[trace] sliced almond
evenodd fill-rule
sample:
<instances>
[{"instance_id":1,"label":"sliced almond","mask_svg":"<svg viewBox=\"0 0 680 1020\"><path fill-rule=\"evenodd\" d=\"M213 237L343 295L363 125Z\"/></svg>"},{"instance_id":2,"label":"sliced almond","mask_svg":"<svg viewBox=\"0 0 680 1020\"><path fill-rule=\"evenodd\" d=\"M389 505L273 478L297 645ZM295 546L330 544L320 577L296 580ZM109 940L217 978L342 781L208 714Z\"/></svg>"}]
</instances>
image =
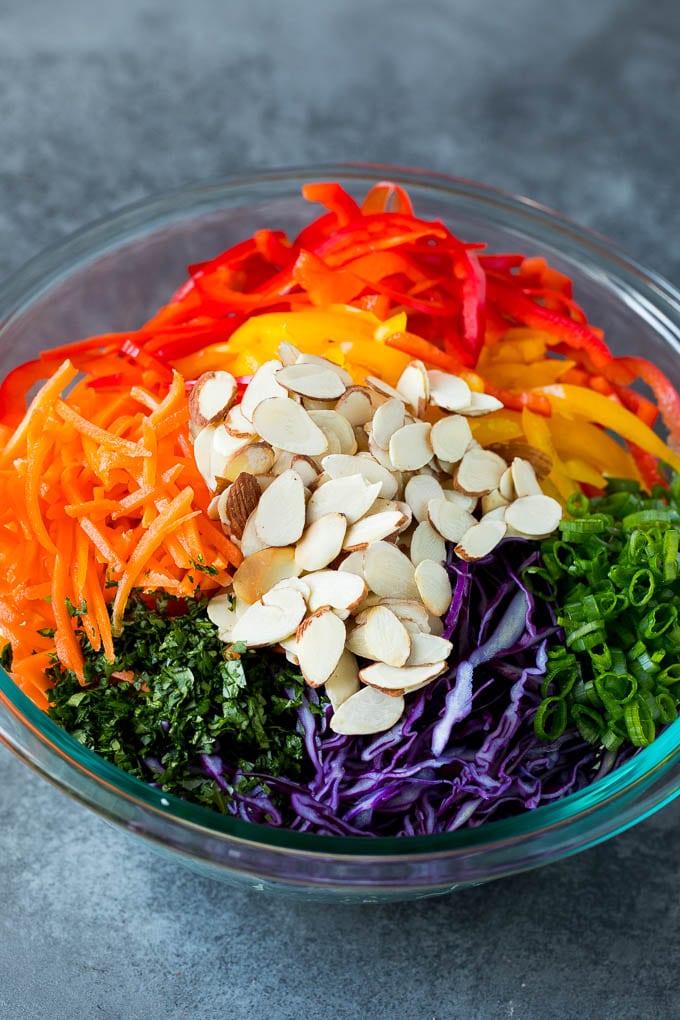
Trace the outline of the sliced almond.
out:
<instances>
[{"instance_id":1,"label":"sliced almond","mask_svg":"<svg viewBox=\"0 0 680 1020\"><path fill-rule=\"evenodd\" d=\"M389 457L395 469L402 471L415 471L427 464L432 458L433 452L430 440L431 426L428 422L416 422L404 426L392 435L389 444Z\"/></svg>"},{"instance_id":2,"label":"sliced almond","mask_svg":"<svg viewBox=\"0 0 680 1020\"><path fill-rule=\"evenodd\" d=\"M502 508L503 509L508 505L511 500L507 498L501 493L500 489L495 489L485 494L481 498L481 507L482 511L485 515L494 510Z\"/></svg>"},{"instance_id":3,"label":"sliced almond","mask_svg":"<svg viewBox=\"0 0 680 1020\"><path fill-rule=\"evenodd\" d=\"M296 546L295 555L296 561L302 570L310 572L323 569L336 559L342 548L347 528L347 519L340 513L329 513L317 519L311 523Z\"/></svg>"},{"instance_id":4,"label":"sliced almond","mask_svg":"<svg viewBox=\"0 0 680 1020\"><path fill-rule=\"evenodd\" d=\"M406 666L418 666L429 665L450 659L454 647L451 642L441 637L425 633L417 633L411 636L411 650Z\"/></svg>"},{"instance_id":5,"label":"sliced almond","mask_svg":"<svg viewBox=\"0 0 680 1020\"><path fill-rule=\"evenodd\" d=\"M237 384L231 373L219 370L204 373L198 378L191 391L188 402L190 421L192 426L199 429L207 425L222 421L236 398L237 392Z\"/></svg>"},{"instance_id":6,"label":"sliced almond","mask_svg":"<svg viewBox=\"0 0 680 1020\"><path fill-rule=\"evenodd\" d=\"M242 471L228 489L224 505L224 512L231 525L232 534L240 538L246 523L250 515L257 507L261 494L261 489L254 475Z\"/></svg>"},{"instance_id":7,"label":"sliced almond","mask_svg":"<svg viewBox=\"0 0 680 1020\"><path fill-rule=\"evenodd\" d=\"M393 545L384 541L377 541L368 546L364 555L364 574L368 587L378 595L396 598L420 598L415 581L415 570L408 557Z\"/></svg>"},{"instance_id":8,"label":"sliced almond","mask_svg":"<svg viewBox=\"0 0 680 1020\"><path fill-rule=\"evenodd\" d=\"M299 667L299 659L297 653L297 641L295 636L291 636L278 643L276 647L277 650L282 650L285 654L287 661L294 665Z\"/></svg>"},{"instance_id":9,"label":"sliced almond","mask_svg":"<svg viewBox=\"0 0 680 1020\"><path fill-rule=\"evenodd\" d=\"M363 579L364 558L364 554L363 550L358 550L347 554L338 567L339 571L349 572L355 574Z\"/></svg>"},{"instance_id":10,"label":"sliced almond","mask_svg":"<svg viewBox=\"0 0 680 1020\"><path fill-rule=\"evenodd\" d=\"M224 493L213 496L208 505L206 513L209 519L215 521L221 520L224 524L224 519L220 513L220 501L224 495ZM224 515L226 518L226 510Z\"/></svg>"},{"instance_id":11,"label":"sliced almond","mask_svg":"<svg viewBox=\"0 0 680 1020\"><path fill-rule=\"evenodd\" d=\"M266 593L262 599L248 607L232 629L232 641L243 642L249 647L262 647L279 643L287 638L296 631L307 610L304 599L299 592L290 589Z\"/></svg>"},{"instance_id":12,"label":"sliced almond","mask_svg":"<svg viewBox=\"0 0 680 1020\"><path fill-rule=\"evenodd\" d=\"M271 446L266 442L247 443L233 454L229 460L215 471L216 477L216 485L218 490L229 482L234 482L239 475L244 472L255 476L268 474L273 466L275 455Z\"/></svg>"},{"instance_id":13,"label":"sliced almond","mask_svg":"<svg viewBox=\"0 0 680 1020\"><path fill-rule=\"evenodd\" d=\"M379 481L371 484L360 473L330 480L317 488L311 496L307 506L307 519L310 523L332 512L342 513L351 525L367 513L378 497L381 487Z\"/></svg>"},{"instance_id":14,"label":"sliced almond","mask_svg":"<svg viewBox=\"0 0 680 1020\"><path fill-rule=\"evenodd\" d=\"M361 386L350 386L336 403L335 410L343 416L354 427L361 427L371 420L374 410L374 406L369 388Z\"/></svg>"},{"instance_id":15,"label":"sliced almond","mask_svg":"<svg viewBox=\"0 0 680 1020\"><path fill-rule=\"evenodd\" d=\"M366 640L366 629L365 622L360 625L354 626L349 632L346 641L346 647L351 653L360 658L371 659L370 649Z\"/></svg>"},{"instance_id":16,"label":"sliced almond","mask_svg":"<svg viewBox=\"0 0 680 1020\"><path fill-rule=\"evenodd\" d=\"M365 380L365 385L375 393L382 397L402 399L400 393L393 387L382 380L374 376L367 376Z\"/></svg>"},{"instance_id":17,"label":"sliced almond","mask_svg":"<svg viewBox=\"0 0 680 1020\"><path fill-rule=\"evenodd\" d=\"M412 360L403 371L397 383L396 388L401 395L406 404L410 406L416 416L421 418L424 414L430 399L430 384L427 370L422 361Z\"/></svg>"},{"instance_id":18,"label":"sliced almond","mask_svg":"<svg viewBox=\"0 0 680 1020\"><path fill-rule=\"evenodd\" d=\"M253 414L259 403L266 399L287 397L287 391L275 378L276 372L282 368L281 362L275 358L263 363L256 371L242 396L241 405L241 412L247 420L253 422Z\"/></svg>"},{"instance_id":19,"label":"sliced almond","mask_svg":"<svg viewBox=\"0 0 680 1020\"><path fill-rule=\"evenodd\" d=\"M308 411L327 410L333 410L334 408L335 401L331 400L326 400L307 397L300 398L302 406Z\"/></svg>"},{"instance_id":20,"label":"sliced almond","mask_svg":"<svg viewBox=\"0 0 680 1020\"><path fill-rule=\"evenodd\" d=\"M465 407L459 408L459 413L471 417L483 416L492 412L503 408L503 402L489 394L472 391L470 401Z\"/></svg>"},{"instance_id":21,"label":"sliced almond","mask_svg":"<svg viewBox=\"0 0 680 1020\"><path fill-rule=\"evenodd\" d=\"M369 452L369 437L364 429L364 426L354 426L353 428L357 445L357 452Z\"/></svg>"},{"instance_id":22,"label":"sliced almond","mask_svg":"<svg viewBox=\"0 0 680 1020\"><path fill-rule=\"evenodd\" d=\"M459 463L454 482L456 488L466 494L478 496L499 487L500 480L507 467L506 463L502 458L490 451L481 448L468 450Z\"/></svg>"},{"instance_id":23,"label":"sliced almond","mask_svg":"<svg viewBox=\"0 0 680 1020\"><path fill-rule=\"evenodd\" d=\"M367 432L365 433L367 440L368 451L375 460L389 471L393 471L393 466L388 451L379 446L373 435L372 427L372 423L365 426Z\"/></svg>"},{"instance_id":24,"label":"sliced almond","mask_svg":"<svg viewBox=\"0 0 680 1020\"><path fill-rule=\"evenodd\" d=\"M448 572L442 564L433 560L422 560L415 569L415 580L419 593L424 605L431 614L439 617L443 616L449 608L452 596L452 588Z\"/></svg>"},{"instance_id":25,"label":"sliced almond","mask_svg":"<svg viewBox=\"0 0 680 1020\"><path fill-rule=\"evenodd\" d=\"M268 472L267 474L262 474L255 476L258 484L260 488L261 493L265 491L273 482L277 476Z\"/></svg>"},{"instance_id":26,"label":"sliced almond","mask_svg":"<svg viewBox=\"0 0 680 1020\"><path fill-rule=\"evenodd\" d=\"M549 454L521 440L517 439L491 444L488 448L502 457L510 464L516 456L526 460L532 465L538 479L546 477L552 470L552 459Z\"/></svg>"},{"instance_id":27,"label":"sliced almond","mask_svg":"<svg viewBox=\"0 0 680 1020\"><path fill-rule=\"evenodd\" d=\"M514 457L510 467L515 490L517 497L521 497L533 495L543 495L542 490L538 482L534 468L530 462L519 457Z\"/></svg>"},{"instance_id":28,"label":"sliced almond","mask_svg":"<svg viewBox=\"0 0 680 1020\"><path fill-rule=\"evenodd\" d=\"M252 423L247 420L243 414L240 404L236 404L230 408L224 420L224 427L228 434L235 438L248 439L255 435Z\"/></svg>"},{"instance_id":29,"label":"sliced almond","mask_svg":"<svg viewBox=\"0 0 680 1020\"><path fill-rule=\"evenodd\" d=\"M445 487L443 491L444 497L447 501L471 513L475 511L478 501L478 497L461 492L456 489L451 489Z\"/></svg>"},{"instance_id":30,"label":"sliced almond","mask_svg":"<svg viewBox=\"0 0 680 1020\"><path fill-rule=\"evenodd\" d=\"M466 531L476 523L476 519L465 509L449 501L445 498L430 501L427 511L429 523L446 541L458 543Z\"/></svg>"},{"instance_id":31,"label":"sliced almond","mask_svg":"<svg viewBox=\"0 0 680 1020\"><path fill-rule=\"evenodd\" d=\"M303 533L305 522L305 500L304 487L300 476L292 469L278 476L261 496L256 510L255 525L258 537L269 546L287 546L297 542Z\"/></svg>"},{"instance_id":32,"label":"sliced almond","mask_svg":"<svg viewBox=\"0 0 680 1020\"><path fill-rule=\"evenodd\" d=\"M528 538L540 538L548 536L556 529L562 517L562 508L559 502L551 497L544 495L529 495L517 499L505 510L505 519L508 525L513 528L521 535Z\"/></svg>"},{"instance_id":33,"label":"sliced almond","mask_svg":"<svg viewBox=\"0 0 680 1020\"><path fill-rule=\"evenodd\" d=\"M335 362L322 356L300 352L297 358L296 364L313 365L335 373L342 382L345 388L353 385L353 380L351 376L348 372Z\"/></svg>"},{"instance_id":34,"label":"sliced almond","mask_svg":"<svg viewBox=\"0 0 680 1020\"><path fill-rule=\"evenodd\" d=\"M370 652L370 658L398 667L405 664L410 654L411 648L411 640L407 630L397 616L389 609L383 606L375 606L368 610L366 618L365 640Z\"/></svg>"},{"instance_id":35,"label":"sliced almond","mask_svg":"<svg viewBox=\"0 0 680 1020\"><path fill-rule=\"evenodd\" d=\"M303 363L298 362L278 370L275 374L275 380L287 390L306 397L323 400L331 400L336 399L344 393L346 387L337 374L325 366L317 364Z\"/></svg>"},{"instance_id":36,"label":"sliced almond","mask_svg":"<svg viewBox=\"0 0 680 1020\"><path fill-rule=\"evenodd\" d=\"M325 686L325 691L335 712L340 705L360 689L360 685L358 677L358 666L356 658L349 650L345 649L342 654L336 667L327 680Z\"/></svg>"},{"instance_id":37,"label":"sliced almond","mask_svg":"<svg viewBox=\"0 0 680 1020\"><path fill-rule=\"evenodd\" d=\"M483 514L479 522L493 520L505 522L505 511L509 503L504 501L503 504L495 507Z\"/></svg>"},{"instance_id":38,"label":"sliced almond","mask_svg":"<svg viewBox=\"0 0 680 1020\"><path fill-rule=\"evenodd\" d=\"M211 598L206 609L208 617L217 629L220 640L231 641L231 633L237 621L247 607L245 603L233 598L231 594L224 592Z\"/></svg>"},{"instance_id":39,"label":"sliced almond","mask_svg":"<svg viewBox=\"0 0 680 1020\"><path fill-rule=\"evenodd\" d=\"M295 560L295 551L293 547L267 547L245 557L233 576L233 588L235 595L246 603L253 604L283 579L298 575L302 572Z\"/></svg>"},{"instance_id":40,"label":"sliced almond","mask_svg":"<svg viewBox=\"0 0 680 1020\"><path fill-rule=\"evenodd\" d=\"M420 562L427 559L443 563L446 559L446 545L444 540L441 536L431 525L428 520L420 522L411 536L410 551L410 558L415 568Z\"/></svg>"},{"instance_id":41,"label":"sliced almond","mask_svg":"<svg viewBox=\"0 0 680 1020\"><path fill-rule=\"evenodd\" d=\"M302 577L297 576L297 574L293 574L283 578L275 583L268 591L273 592L284 589L288 589L296 591L300 593L306 602L310 599L310 589Z\"/></svg>"},{"instance_id":42,"label":"sliced almond","mask_svg":"<svg viewBox=\"0 0 680 1020\"><path fill-rule=\"evenodd\" d=\"M433 425L431 433L431 443L435 454L442 462L455 463L462 459L473 438L469 424L465 417L458 415L450 415L441 419Z\"/></svg>"},{"instance_id":43,"label":"sliced almond","mask_svg":"<svg viewBox=\"0 0 680 1020\"><path fill-rule=\"evenodd\" d=\"M430 619L430 615L422 602L418 599L401 599L386 597L381 600L383 605L390 609L404 624L408 628L407 624L412 623L417 630L425 633L429 633L431 628Z\"/></svg>"},{"instance_id":44,"label":"sliced almond","mask_svg":"<svg viewBox=\"0 0 680 1020\"><path fill-rule=\"evenodd\" d=\"M297 347L288 341L284 341L279 344L278 350L279 358L283 366L286 367L296 363L301 353Z\"/></svg>"},{"instance_id":45,"label":"sliced almond","mask_svg":"<svg viewBox=\"0 0 680 1020\"><path fill-rule=\"evenodd\" d=\"M241 544L241 551L244 557L248 557L261 550L267 548L266 544L258 536L255 525L255 518L256 514L253 510L244 527L240 540Z\"/></svg>"},{"instance_id":46,"label":"sliced almond","mask_svg":"<svg viewBox=\"0 0 680 1020\"><path fill-rule=\"evenodd\" d=\"M378 542L398 532L407 521L407 517L400 510L390 510L366 516L349 527L342 547L349 551L364 549L373 543Z\"/></svg>"},{"instance_id":47,"label":"sliced almond","mask_svg":"<svg viewBox=\"0 0 680 1020\"><path fill-rule=\"evenodd\" d=\"M330 608L322 608L302 621L298 627L296 636L297 642L297 655L301 671L308 686L317 687L325 683L337 667L345 647L346 633L345 625Z\"/></svg>"},{"instance_id":48,"label":"sliced almond","mask_svg":"<svg viewBox=\"0 0 680 1020\"><path fill-rule=\"evenodd\" d=\"M517 495L515 491L513 475L510 466L503 472L498 485L498 491L501 497L508 503L515 499Z\"/></svg>"},{"instance_id":49,"label":"sliced almond","mask_svg":"<svg viewBox=\"0 0 680 1020\"><path fill-rule=\"evenodd\" d=\"M408 503L397 500L386 500L379 496L375 501L365 516L373 516L379 513L390 511L397 511L403 516L403 523L395 530L394 534L399 534L408 529L412 522L412 511Z\"/></svg>"},{"instance_id":50,"label":"sliced almond","mask_svg":"<svg viewBox=\"0 0 680 1020\"><path fill-rule=\"evenodd\" d=\"M351 572L326 569L304 575L304 581L309 586L310 594L308 601L309 609L313 612L324 606L329 606L334 609L347 610L352 610L361 603L367 592L367 587L363 578Z\"/></svg>"},{"instance_id":51,"label":"sliced almond","mask_svg":"<svg viewBox=\"0 0 680 1020\"><path fill-rule=\"evenodd\" d=\"M337 452L341 454L353 455L357 450L357 443L354 430L347 420L335 410L309 411L311 420L320 428L327 438L329 452L335 452L331 450L331 440L334 436L337 441Z\"/></svg>"},{"instance_id":52,"label":"sliced almond","mask_svg":"<svg viewBox=\"0 0 680 1020\"><path fill-rule=\"evenodd\" d=\"M333 478L345 477L360 473L368 483L380 482L381 488L379 495L388 499L392 499L397 495L398 487L398 481L394 474L379 464L371 457L367 455L360 455L352 456L341 454L326 455L322 460L322 468Z\"/></svg>"},{"instance_id":53,"label":"sliced almond","mask_svg":"<svg viewBox=\"0 0 680 1020\"><path fill-rule=\"evenodd\" d=\"M481 559L488 555L499 543L507 532L507 523L503 521L486 518L468 530L454 550L459 557L467 561L473 561Z\"/></svg>"},{"instance_id":54,"label":"sliced almond","mask_svg":"<svg viewBox=\"0 0 680 1020\"><path fill-rule=\"evenodd\" d=\"M216 485L215 476L212 470L212 460L214 440L216 426L209 425L200 430L193 438L193 456L198 470L210 491L214 493Z\"/></svg>"},{"instance_id":55,"label":"sliced almond","mask_svg":"<svg viewBox=\"0 0 680 1020\"><path fill-rule=\"evenodd\" d=\"M302 407L287 397L274 397L260 401L253 412L253 423L259 435L274 446L292 453L319 457L327 451L328 443L325 435L312 420L308 412Z\"/></svg>"},{"instance_id":56,"label":"sliced almond","mask_svg":"<svg viewBox=\"0 0 680 1020\"><path fill-rule=\"evenodd\" d=\"M403 401L395 398L390 398L377 408L372 420L372 436L379 447L383 450L388 451L391 436L404 425L405 417L405 409Z\"/></svg>"},{"instance_id":57,"label":"sliced almond","mask_svg":"<svg viewBox=\"0 0 680 1020\"><path fill-rule=\"evenodd\" d=\"M392 697L370 687L364 687L344 701L335 711L329 723L331 729L338 734L349 735L368 735L383 732L392 728L400 719L404 710L404 697Z\"/></svg>"},{"instance_id":58,"label":"sliced almond","mask_svg":"<svg viewBox=\"0 0 680 1020\"><path fill-rule=\"evenodd\" d=\"M467 383L462 379L449 373L438 370L428 370L428 376L430 387L430 398L434 404L443 409L455 412L470 404L471 396L471 391Z\"/></svg>"},{"instance_id":59,"label":"sliced almond","mask_svg":"<svg viewBox=\"0 0 680 1020\"><path fill-rule=\"evenodd\" d=\"M319 475L318 467L313 459L307 456L301 455L293 455L291 461L290 468L299 474L305 487L310 488L316 483Z\"/></svg>"},{"instance_id":60,"label":"sliced almond","mask_svg":"<svg viewBox=\"0 0 680 1020\"><path fill-rule=\"evenodd\" d=\"M440 483L434 476L426 474L415 474L407 483L404 492L404 498L411 508L414 516L419 523L427 519L427 507L430 500L443 498L443 491Z\"/></svg>"},{"instance_id":61,"label":"sliced almond","mask_svg":"<svg viewBox=\"0 0 680 1020\"><path fill-rule=\"evenodd\" d=\"M420 666L409 666L395 667L378 662L359 670L359 678L365 684L383 691L394 691L402 694L410 689L420 686L432 681L444 672L447 667L447 663L442 661L437 663Z\"/></svg>"},{"instance_id":62,"label":"sliced almond","mask_svg":"<svg viewBox=\"0 0 680 1020\"><path fill-rule=\"evenodd\" d=\"M283 450L277 449L275 452L275 460L271 470L274 475L279 475L288 470L292 469L293 461L294 457L300 456Z\"/></svg>"},{"instance_id":63,"label":"sliced almond","mask_svg":"<svg viewBox=\"0 0 680 1020\"><path fill-rule=\"evenodd\" d=\"M225 476L226 467L236 454L246 449L250 444L250 440L228 434L223 423L215 426L206 427L212 430L212 448L210 458L210 472L213 478ZM198 463L197 446L202 443L206 431L202 430L194 440L194 455Z\"/></svg>"}]
</instances>

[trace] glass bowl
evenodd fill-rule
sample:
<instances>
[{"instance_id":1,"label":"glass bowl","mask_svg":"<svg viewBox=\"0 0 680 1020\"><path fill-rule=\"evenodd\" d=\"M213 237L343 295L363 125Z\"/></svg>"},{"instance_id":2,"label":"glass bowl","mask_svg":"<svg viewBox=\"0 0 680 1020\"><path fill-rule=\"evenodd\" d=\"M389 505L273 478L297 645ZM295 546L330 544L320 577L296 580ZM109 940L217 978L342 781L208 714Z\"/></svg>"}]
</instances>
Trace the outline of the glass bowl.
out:
<instances>
[{"instance_id":1,"label":"glass bowl","mask_svg":"<svg viewBox=\"0 0 680 1020\"><path fill-rule=\"evenodd\" d=\"M388 178L409 187L418 215L443 218L465 240L487 242L492 250L542 254L574 279L576 295L595 323L604 328L616 353L643 352L680 384L680 294L663 280L626 259L608 241L531 202L454 178L386 167L344 165L273 171L183 190L130 207L82 231L33 260L8 281L0 293L0 376L41 349L94 333L137 327L175 290L188 263L206 259L259 228L273 227L295 232L315 214L299 195L307 180L338 180L352 193L361 197L374 182ZM319 837L244 823L160 793L88 751L49 720L0 671L0 739L29 766L106 819L204 874L232 884L302 897L372 900L418 897L450 891L549 863L598 843L650 815L680 793L680 720L668 727L649 748L595 784L552 805L476 828L428 837L378 838Z\"/></svg>"}]
</instances>

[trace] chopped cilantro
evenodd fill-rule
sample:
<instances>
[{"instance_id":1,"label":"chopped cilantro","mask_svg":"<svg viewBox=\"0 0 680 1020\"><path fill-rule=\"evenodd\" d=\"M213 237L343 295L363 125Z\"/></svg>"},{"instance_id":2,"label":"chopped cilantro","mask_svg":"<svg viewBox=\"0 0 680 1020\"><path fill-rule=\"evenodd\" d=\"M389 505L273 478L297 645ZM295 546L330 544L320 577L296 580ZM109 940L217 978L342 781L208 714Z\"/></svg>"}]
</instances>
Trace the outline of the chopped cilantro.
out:
<instances>
[{"instance_id":1,"label":"chopped cilantro","mask_svg":"<svg viewBox=\"0 0 680 1020\"><path fill-rule=\"evenodd\" d=\"M85 657L86 688L80 685L75 675L56 664L47 672L56 685L49 692L49 716L88 747L136 777L159 784L163 790L219 810L225 810L225 793L201 766L201 754L218 755L228 778L236 772L255 772L304 780L307 759L302 736L297 727L297 712L305 686L301 674L279 654L267 649L248 652L236 645L230 655L206 613L206 598L185 601L166 596L146 597L135 594L129 602L122 634L116 641L116 661L110 664L102 651L94 652L83 632L79 634ZM238 776L236 789L245 793L254 780Z\"/></svg>"}]
</instances>

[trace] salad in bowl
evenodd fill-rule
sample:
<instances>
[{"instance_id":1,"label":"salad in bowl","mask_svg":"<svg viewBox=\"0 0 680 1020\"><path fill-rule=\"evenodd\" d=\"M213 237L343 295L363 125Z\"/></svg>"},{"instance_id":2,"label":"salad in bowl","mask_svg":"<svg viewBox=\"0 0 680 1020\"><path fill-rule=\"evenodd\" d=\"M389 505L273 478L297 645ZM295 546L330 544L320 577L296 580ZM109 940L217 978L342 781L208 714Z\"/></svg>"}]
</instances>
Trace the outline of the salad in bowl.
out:
<instances>
[{"instance_id":1,"label":"salad in bowl","mask_svg":"<svg viewBox=\"0 0 680 1020\"><path fill-rule=\"evenodd\" d=\"M459 237L444 218L423 216L402 183L376 178L360 197L328 178L302 185L308 221L295 233L260 227L212 257L192 264L170 298L141 327L72 339L12 368L0 387L1 464L0 623L3 668L27 699L80 744L158 793L251 825L303 835L379 841L470 831L544 808L601 782L640 753L677 717L680 700L680 453L680 398L661 366L639 355L616 355L568 276L542 254L492 248L478 236Z\"/></svg>"}]
</instances>

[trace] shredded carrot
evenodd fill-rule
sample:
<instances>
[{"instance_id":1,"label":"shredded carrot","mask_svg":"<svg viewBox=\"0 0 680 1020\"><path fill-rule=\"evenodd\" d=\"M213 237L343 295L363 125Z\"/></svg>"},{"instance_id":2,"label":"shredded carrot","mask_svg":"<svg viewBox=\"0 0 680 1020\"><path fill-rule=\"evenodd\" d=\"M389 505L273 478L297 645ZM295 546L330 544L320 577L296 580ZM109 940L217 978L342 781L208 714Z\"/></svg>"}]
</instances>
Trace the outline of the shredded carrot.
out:
<instances>
[{"instance_id":1,"label":"shredded carrot","mask_svg":"<svg viewBox=\"0 0 680 1020\"><path fill-rule=\"evenodd\" d=\"M13 679L42 707L46 707L44 671L36 671L37 653L55 656L85 682L80 632L112 662L115 642L109 607L111 601L117 629L133 586L191 596L199 589L209 592L227 584L232 570L241 560L240 551L223 534L219 522L197 521L211 497L197 469L187 433L188 401L184 379L176 372L170 382L148 367L127 366L119 382L109 379L105 401L87 376L71 386L81 366L67 361L55 368L15 428L7 429L7 445L0 458L0 483L4 499L0 514L0 635L13 645ZM209 575L195 569L201 562L213 567ZM186 482L178 489L180 475Z\"/></svg>"}]
</instances>

